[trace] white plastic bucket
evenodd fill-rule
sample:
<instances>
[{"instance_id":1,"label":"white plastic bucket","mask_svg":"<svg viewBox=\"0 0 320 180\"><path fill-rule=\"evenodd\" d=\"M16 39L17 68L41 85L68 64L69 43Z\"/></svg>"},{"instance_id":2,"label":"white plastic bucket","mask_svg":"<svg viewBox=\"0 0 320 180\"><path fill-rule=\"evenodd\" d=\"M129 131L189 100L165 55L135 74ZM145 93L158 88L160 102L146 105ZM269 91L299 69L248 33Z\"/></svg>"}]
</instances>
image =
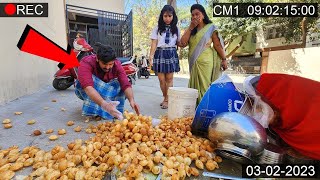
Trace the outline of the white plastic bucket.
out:
<instances>
[{"instance_id":1,"label":"white plastic bucket","mask_svg":"<svg viewBox=\"0 0 320 180\"><path fill-rule=\"evenodd\" d=\"M168 118L171 120L178 118L194 116L196 107L196 101L198 97L198 90L189 88L181 87L170 87L168 91Z\"/></svg>"}]
</instances>

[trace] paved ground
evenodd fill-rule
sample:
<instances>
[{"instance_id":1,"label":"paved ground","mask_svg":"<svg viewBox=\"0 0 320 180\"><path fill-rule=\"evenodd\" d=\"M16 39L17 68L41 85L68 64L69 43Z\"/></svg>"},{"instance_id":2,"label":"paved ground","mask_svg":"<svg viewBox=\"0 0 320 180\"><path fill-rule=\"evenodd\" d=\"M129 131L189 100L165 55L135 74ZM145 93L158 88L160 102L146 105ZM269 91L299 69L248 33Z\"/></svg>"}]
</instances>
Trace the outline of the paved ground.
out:
<instances>
[{"instance_id":1,"label":"paved ground","mask_svg":"<svg viewBox=\"0 0 320 180\"><path fill-rule=\"evenodd\" d=\"M13 145L17 145L21 148L28 146L35 145L45 150L48 150L58 144L66 147L66 144L78 138L87 139L91 136L83 131L79 133L74 132L73 128L78 125L84 128L88 126L89 123L97 123L95 120L85 124L85 118L81 116L81 108L82 102L75 96L73 88L63 91L56 91L53 87L48 86L33 94L25 96L1 106L0 107L0 121L7 118L11 119L13 127L10 129L4 129L0 126L0 147L7 148ZM148 79L139 79L134 86L134 90L135 98L141 108L141 114L150 115L154 117L158 117L161 115L166 115L167 111L160 108L159 104L162 100L162 96L158 81L155 76L152 76ZM62 136L56 141L48 141L48 135L44 134L37 136L31 135L36 128L43 132L50 128L56 130L62 128L66 129L67 135ZM218 172L228 174L241 176L241 166L233 162L225 161ZM174 85L177 86L186 87L188 82L187 78L176 78L174 80ZM68 120L73 120L76 124L70 127L65 124ZM32 119L36 120L36 123L32 125L27 125L27 121ZM31 169L27 169L18 173L19 174L27 174ZM127 102L125 108L132 111ZM22 115L14 115L14 112L22 112ZM44 107L50 107L46 111ZM62 112L61 107L66 110ZM52 100L56 100L56 102L52 102Z\"/></svg>"}]
</instances>

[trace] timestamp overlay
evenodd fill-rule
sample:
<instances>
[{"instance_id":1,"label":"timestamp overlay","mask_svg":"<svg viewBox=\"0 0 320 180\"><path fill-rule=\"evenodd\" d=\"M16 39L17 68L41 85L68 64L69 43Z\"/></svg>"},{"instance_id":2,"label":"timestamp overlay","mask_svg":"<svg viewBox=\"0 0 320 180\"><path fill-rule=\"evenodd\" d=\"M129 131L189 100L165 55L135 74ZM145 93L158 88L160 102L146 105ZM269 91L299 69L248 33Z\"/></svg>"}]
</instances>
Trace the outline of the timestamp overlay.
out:
<instances>
[{"instance_id":1,"label":"timestamp overlay","mask_svg":"<svg viewBox=\"0 0 320 180\"><path fill-rule=\"evenodd\" d=\"M242 177L245 178L320 178L319 170L319 165L313 164L259 164L245 164L243 165L242 166Z\"/></svg>"},{"instance_id":2,"label":"timestamp overlay","mask_svg":"<svg viewBox=\"0 0 320 180\"><path fill-rule=\"evenodd\" d=\"M213 3L213 17L319 17L319 3Z\"/></svg>"}]
</instances>

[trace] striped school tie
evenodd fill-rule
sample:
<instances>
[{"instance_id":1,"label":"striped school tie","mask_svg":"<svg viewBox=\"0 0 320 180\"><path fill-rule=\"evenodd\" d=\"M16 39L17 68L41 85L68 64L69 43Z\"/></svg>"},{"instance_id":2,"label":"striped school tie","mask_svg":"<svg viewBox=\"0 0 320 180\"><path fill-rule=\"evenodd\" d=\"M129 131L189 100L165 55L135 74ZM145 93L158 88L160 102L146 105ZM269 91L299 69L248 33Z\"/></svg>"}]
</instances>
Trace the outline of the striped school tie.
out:
<instances>
[{"instance_id":1,"label":"striped school tie","mask_svg":"<svg viewBox=\"0 0 320 180\"><path fill-rule=\"evenodd\" d=\"M168 44L169 44L170 40L170 26L166 26L166 30L165 43Z\"/></svg>"}]
</instances>

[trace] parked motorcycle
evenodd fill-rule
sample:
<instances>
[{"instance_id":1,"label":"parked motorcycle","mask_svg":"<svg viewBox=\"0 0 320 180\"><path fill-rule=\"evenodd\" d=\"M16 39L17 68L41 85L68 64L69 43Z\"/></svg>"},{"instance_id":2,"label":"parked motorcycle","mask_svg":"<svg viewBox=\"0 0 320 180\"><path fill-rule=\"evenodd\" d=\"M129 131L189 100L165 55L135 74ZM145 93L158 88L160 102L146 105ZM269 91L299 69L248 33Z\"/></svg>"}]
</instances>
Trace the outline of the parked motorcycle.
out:
<instances>
[{"instance_id":1,"label":"parked motorcycle","mask_svg":"<svg viewBox=\"0 0 320 180\"><path fill-rule=\"evenodd\" d=\"M139 65L139 70L137 74L137 75L140 80L141 76L145 76L146 79L148 79L150 75L150 73L151 67L149 67L149 63L148 63L149 61L144 57L146 56L142 56L142 60L141 58Z\"/></svg>"},{"instance_id":2,"label":"parked motorcycle","mask_svg":"<svg viewBox=\"0 0 320 180\"><path fill-rule=\"evenodd\" d=\"M150 75L150 72L151 68L149 67L139 67L139 71L138 71L137 75L140 80L141 76L145 76L146 79L148 79Z\"/></svg>"},{"instance_id":3,"label":"parked motorcycle","mask_svg":"<svg viewBox=\"0 0 320 180\"><path fill-rule=\"evenodd\" d=\"M135 84L136 79L136 75L139 70L139 68L133 63L134 57L118 57L117 59L121 62L122 66L124 69L128 78L128 79L131 84Z\"/></svg>"},{"instance_id":4,"label":"parked motorcycle","mask_svg":"<svg viewBox=\"0 0 320 180\"><path fill-rule=\"evenodd\" d=\"M64 64L60 63L58 64L59 70L55 73L53 83L53 87L58 90L65 90L67 89L74 84L76 79L78 78L77 69L76 67L71 68L67 69L62 69L64 65ZM77 58L79 61L85 56L94 54L93 49L85 40L84 38L80 37L79 37L74 41L73 45L74 47L74 51L76 54ZM125 71L129 81L132 84L134 84L136 80L136 74L139 69L133 63L133 57L125 58L127 57L121 57L123 58L118 58L116 59L120 60L123 67Z\"/></svg>"},{"instance_id":5,"label":"parked motorcycle","mask_svg":"<svg viewBox=\"0 0 320 180\"><path fill-rule=\"evenodd\" d=\"M75 67L67 69L62 69L64 65L63 63L60 63L58 64L59 70L55 73L53 82L52 84L55 89L60 90L65 90L67 89L74 84L76 79L77 79L77 68ZM79 61L85 56L93 54L93 48L86 42L84 38L80 37L79 37L74 41L73 45L74 47L73 51L75 52L76 56Z\"/></svg>"}]
</instances>

